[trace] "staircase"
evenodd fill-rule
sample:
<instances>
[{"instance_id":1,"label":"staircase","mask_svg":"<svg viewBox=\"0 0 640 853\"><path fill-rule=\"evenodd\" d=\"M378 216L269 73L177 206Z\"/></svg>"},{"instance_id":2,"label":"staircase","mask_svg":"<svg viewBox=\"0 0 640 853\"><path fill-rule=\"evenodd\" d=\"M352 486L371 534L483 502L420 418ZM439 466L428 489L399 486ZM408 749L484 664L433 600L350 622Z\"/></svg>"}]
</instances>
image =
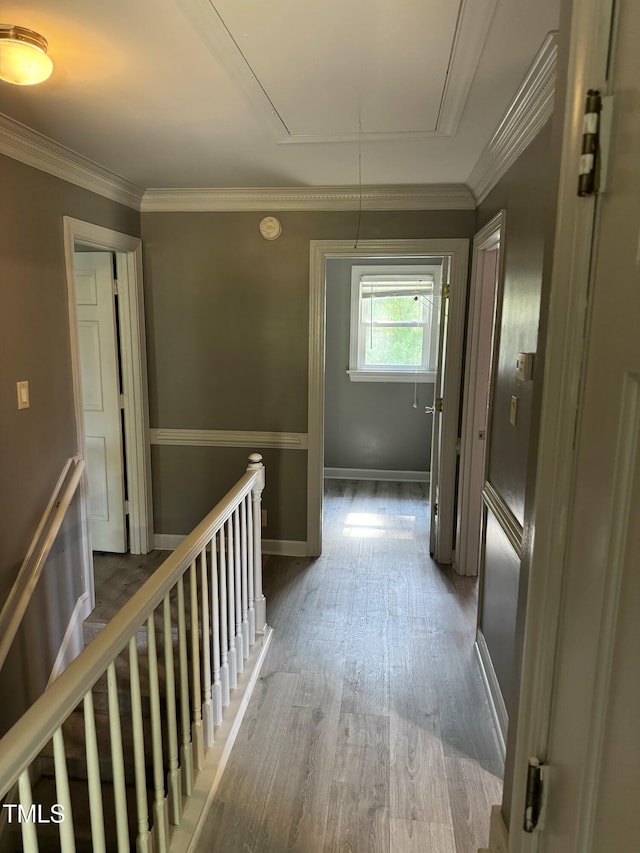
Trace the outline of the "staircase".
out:
<instances>
[{"instance_id":1,"label":"staircase","mask_svg":"<svg viewBox=\"0 0 640 853\"><path fill-rule=\"evenodd\" d=\"M176 851L194 849L199 821L218 783L270 638L265 622L261 581L260 496L265 478L259 456L253 454L247 474L141 588L111 621L100 623L89 617L84 627L85 650L0 742L0 797L4 795L6 824L0 836L0 851L57 851Z\"/></svg>"},{"instance_id":2,"label":"staircase","mask_svg":"<svg viewBox=\"0 0 640 853\"><path fill-rule=\"evenodd\" d=\"M74 825L74 840L77 853L93 851L88 783L89 769L86 748L86 722L83 702L63 723L62 729ZM101 788L106 851L117 851L116 812L109 717L109 698L107 677L103 676L92 688L93 723L95 727ZM133 724L128 651L120 654L115 661L122 746L128 836L135 839L137 829ZM40 808L40 820L55 814L54 806L58 803L56 788L54 747L52 739L46 745L33 765L32 792L33 800ZM146 631L137 631L136 639L140 676L140 693L144 743L151 743L151 700ZM38 828L38 840L41 853L60 853L59 824L41 822ZM0 849L4 853L23 853L21 825L15 821L8 825ZM145 772L148 814L152 814L154 798L152 754L145 750ZM85 646L94 639L107 624L107 620L96 620L93 614L85 622L83 628ZM165 667L160 663L158 667L159 694L166 696ZM172 631L174 668L179 667L177 631ZM165 705L161 705L162 732L166 732L167 716ZM159 644L158 652L161 662L165 651ZM163 753L167 751L167 739L163 737ZM156 616L156 633L162 629Z\"/></svg>"}]
</instances>

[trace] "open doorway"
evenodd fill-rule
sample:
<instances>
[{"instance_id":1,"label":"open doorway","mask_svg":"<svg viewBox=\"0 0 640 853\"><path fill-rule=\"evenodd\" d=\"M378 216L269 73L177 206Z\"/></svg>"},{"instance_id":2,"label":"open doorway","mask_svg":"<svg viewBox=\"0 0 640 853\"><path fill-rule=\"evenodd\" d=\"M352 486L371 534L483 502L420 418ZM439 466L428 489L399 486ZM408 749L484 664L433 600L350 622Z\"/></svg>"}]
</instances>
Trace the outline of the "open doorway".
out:
<instances>
[{"instance_id":1,"label":"open doorway","mask_svg":"<svg viewBox=\"0 0 640 853\"><path fill-rule=\"evenodd\" d=\"M311 241L310 264L309 422L308 481L308 535L307 550L310 555L320 555L322 548L322 526L325 443L324 427L325 419L326 291L326 266L328 260L336 258L352 258L385 259L389 264L399 257L417 263L419 259L438 259L441 265L446 265L449 288L446 297L447 348L440 377L436 369L436 394L440 390L440 401L434 414L438 444L437 469L430 472L438 484L437 507L432 500L432 528L434 508L437 513L438 538L431 550L439 563L452 563L453 552L459 404L467 273L468 240L411 240L361 241L356 248L351 241Z\"/></svg>"},{"instance_id":2,"label":"open doorway","mask_svg":"<svg viewBox=\"0 0 640 853\"><path fill-rule=\"evenodd\" d=\"M81 485L81 495L86 587L92 607L95 602L93 560L93 550L148 554L152 541L151 472L148 432L148 401L140 239L65 217L65 248L75 410L78 451L87 461L87 473Z\"/></svg>"},{"instance_id":3,"label":"open doorway","mask_svg":"<svg viewBox=\"0 0 640 853\"><path fill-rule=\"evenodd\" d=\"M408 258L376 259L360 257L327 259L326 266L325 452L325 479L350 479L429 483L435 373L440 313L442 258Z\"/></svg>"},{"instance_id":4,"label":"open doorway","mask_svg":"<svg viewBox=\"0 0 640 853\"><path fill-rule=\"evenodd\" d=\"M466 368L463 403L460 465L456 560L457 569L460 574L474 576L478 574L480 555L480 544L483 503L482 495L486 477L486 455L491 379L499 298L506 211L501 211L474 237L468 324Z\"/></svg>"}]
</instances>

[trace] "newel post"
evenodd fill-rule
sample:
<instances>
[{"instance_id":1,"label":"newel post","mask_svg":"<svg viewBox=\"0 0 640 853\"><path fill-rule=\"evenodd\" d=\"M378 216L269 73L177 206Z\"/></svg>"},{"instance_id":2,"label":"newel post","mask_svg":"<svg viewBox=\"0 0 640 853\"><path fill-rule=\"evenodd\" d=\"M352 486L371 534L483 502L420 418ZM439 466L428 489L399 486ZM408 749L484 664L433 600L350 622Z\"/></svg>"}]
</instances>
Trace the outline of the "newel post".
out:
<instances>
[{"instance_id":1,"label":"newel post","mask_svg":"<svg viewBox=\"0 0 640 853\"><path fill-rule=\"evenodd\" d=\"M262 590L262 564L261 531L262 524L261 509L261 497L265 482L265 470L260 453L252 453L249 457L248 471L260 471L252 488L253 552L255 624L257 633L264 633L266 626L266 599Z\"/></svg>"}]
</instances>

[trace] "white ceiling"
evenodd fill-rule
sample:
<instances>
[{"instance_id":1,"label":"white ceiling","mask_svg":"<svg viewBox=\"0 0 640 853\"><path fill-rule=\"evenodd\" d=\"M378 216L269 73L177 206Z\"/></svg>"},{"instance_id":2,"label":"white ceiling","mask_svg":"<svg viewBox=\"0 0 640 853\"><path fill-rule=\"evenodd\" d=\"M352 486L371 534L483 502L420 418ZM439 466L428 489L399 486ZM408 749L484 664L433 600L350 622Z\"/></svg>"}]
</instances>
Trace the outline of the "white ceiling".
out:
<instances>
[{"instance_id":1,"label":"white ceiling","mask_svg":"<svg viewBox=\"0 0 640 853\"><path fill-rule=\"evenodd\" d=\"M0 111L142 187L273 187L464 183L522 81L547 32L557 28L558 0L402 0L324 0L314 3L297 0L109 0L10 0L3 2L2 21L35 29L47 38L55 69L49 81L37 87L15 87L0 82Z\"/></svg>"}]
</instances>

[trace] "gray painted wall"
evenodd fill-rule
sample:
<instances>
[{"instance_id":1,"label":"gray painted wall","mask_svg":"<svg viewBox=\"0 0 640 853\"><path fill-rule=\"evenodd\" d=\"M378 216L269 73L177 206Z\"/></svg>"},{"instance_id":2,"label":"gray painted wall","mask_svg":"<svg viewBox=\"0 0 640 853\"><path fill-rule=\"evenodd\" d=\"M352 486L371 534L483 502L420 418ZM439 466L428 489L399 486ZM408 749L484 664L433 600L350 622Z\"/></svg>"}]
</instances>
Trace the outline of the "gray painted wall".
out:
<instances>
[{"instance_id":1,"label":"gray painted wall","mask_svg":"<svg viewBox=\"0 0 640 853\"><path fill-rule=\"evenodd\" d=\"M536 352L539 320L546 228L553 196L548 151L551 138L551 124L547 125L503 178L478 210L478 228L482 227L500 209L506 209L506 228L503 260L504 275L499 305L499 322L494 382L492 393L487 466L489 480L508 509L523 524L529 447L531 435L531 412L534 383L517 380L515 376L516 357L519 351ZM484 582L480 621L508 709L513 708L514 690L512 652L519 585L510 584L510 594L506 597L501 590L500 607L495 606L492 598L499 586L488 581L493 570L492 556L501 549L491 541L497 523L488 525L486 536ZM509 422L511 395L518 396L518 418L515 427Z\"/></svg>"},{"instance_id":2,"label":"gray painted wall","mask_svg":"<svg viewBox=\"0 0 640 853\"><path fill-rule=\"evenodd\" d=\"M145 251L145 287L148 336L151 427L300 432L307 431L309 240L354 239L358 220L355 212L279 212L284 231L277 241L264 241L257 228L264 212L239 213L142 213L142 228ZM155 446L152 456L155 532L171 534L188 533L245 467L246 453L232 449L192 448ZM264 505L268 513L267 539L306 540L306 451L286 450L269 453ZM360 232L361 239L471 237L476 213L469 211L364 212Z\"/></svg>"},{"instance_id":3,"label":"gray painted wall","mask_svg":"<svg viewBox=\"0 0 640 853\"><path fill-rule=\"evenodd\" d=\"M503 208L507 210L504 261L504 284L496 376L488 451L488 477L503 501L523 526L523 561L518 560L495 518L489 512L484 547L484 566L481 596L480 626L485 636L507 707L510 719L506 757L503 812L508 823L509 818L518 700L528 583L527 554L534 532L528 522L534 504L538 430L544 365L543 360L548 304L548 288L553 257L556 193L560 146L559 133L562 123L562 95L567 54L561 44L554 118L546 126L479 207L477 225L481 227ZM521 382L515 378L515 359L519 351L536 351L533 382ZM519 398L518 422L515 428L509 424L509 403L512 394Z\"/></svg>"},{"instance_id":4,"label":"gray painted wall","mask_svg":"<svg viewBox=\"0 0 640 853\"><path fill-rule=\"evenodd\" d=\"M415 385L410 383L385 383L351 382L346 372L349 364L351 273L353 265L389 265L389 259L329 259L326 268L326 343L325 376L325 467L411 471L430 471L432 417L424 414L424 407L433 403L433 383L418 383L417 390L418 409L413 408ZM422 263L418 258L392 260L398 265Z\"/></svg>"},{"instance_id":5,"label":"gray painted wall","mask_svg":"<svg viewBox=\"0 0 640 853\"><path fill-rule=\"evenodd\" d=\"M4 602L65 461L77 452L74 416L63 239L63 215L68 215L135 235L139 234L139 213L1 155L0 182L3 203L0 209L0 288L2 304L0 315L0 447L2 474L0 490L0 600ZM72 510L34 598L32 613L27 616L27 624L0 676L0 732L5 728L44 687L77 597L84 589L84 579L80 577L78 520ZM30 382L31 408L17 411L16 381L26 379ZM33 638L37 631L39 645L35 654ZM26 675L28 662L32 665L28 682Z\"/></svg>"}]
</instances>

